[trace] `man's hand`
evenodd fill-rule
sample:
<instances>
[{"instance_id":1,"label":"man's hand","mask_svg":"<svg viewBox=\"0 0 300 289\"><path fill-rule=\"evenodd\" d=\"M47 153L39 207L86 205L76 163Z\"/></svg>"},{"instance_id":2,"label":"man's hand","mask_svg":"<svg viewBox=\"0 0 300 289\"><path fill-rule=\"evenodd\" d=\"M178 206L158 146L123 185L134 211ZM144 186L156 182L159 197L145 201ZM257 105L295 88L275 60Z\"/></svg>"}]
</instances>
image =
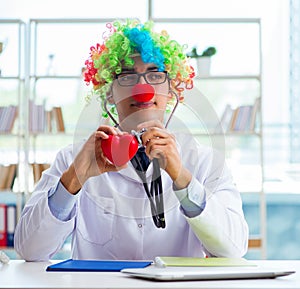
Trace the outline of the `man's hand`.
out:
<instances>
[{"instance_id":1,"label":"man's hand","mask_svg":"<svg viewBox=\"0 0 300 289\"><path fill-rule=\"evenodd\" d=\"M64 186L70 193L75 194L79 191L88 178L99 175L106 172L113 171L117 171L126 167L127 165L121 167L117 167L110 162L103 154L101 146L101 142L103 139L107 139L109 134L118 135L124 134L116 129L116 128L105 125L102 125L91 135L80 150L71 166L64 172L61 178L61 181Z\"/></svg>"},{"instance_id":2,"label":"man's hand","mask_svg":"<svg viewBox=\"0 0 300 289\"><path fill-rule=\"evenodd\" d=\"M146 153L150 159L157 158L159 161L160 165L169 175L172 179L177 189L181 189L187 187L191 180L192 176L190 172L182 166L182 162L177 148L176 141L174 135L170 133L164 128L163 124L159 121L154 120L154 121L145 122L138 125L137 129L140 130L144 128L146 129L142 136L143 145L144 145L146 149Z\"/></svg>"}]
</instances>

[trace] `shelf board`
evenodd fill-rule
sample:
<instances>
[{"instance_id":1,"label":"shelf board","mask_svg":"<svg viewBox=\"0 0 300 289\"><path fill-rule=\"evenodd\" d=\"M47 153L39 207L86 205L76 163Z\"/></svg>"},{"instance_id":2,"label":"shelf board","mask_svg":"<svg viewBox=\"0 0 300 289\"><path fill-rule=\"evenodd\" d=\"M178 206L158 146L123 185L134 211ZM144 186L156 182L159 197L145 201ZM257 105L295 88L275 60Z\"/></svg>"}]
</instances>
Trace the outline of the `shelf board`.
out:
<instances>
[{"instance_id":1,"label":"shelf board","mask_svg":"<svg viewBox=\"0 0 300 289\"><path fill-rule=\"evenodd\" d=\"M30 132L29 135L30 137L34 137L35 138L41 136L51 136L49 137L65 136L67 137L74 136L74 133L62 132Z\"/></svg>"},{"instance_id":2,"label":"shelf board","mask_svg":"<svg viewBox=\"0 0 300 289\"><path fill-rule=\"evenodd\" d=\"M206 24L204 23L218 24L222 24L227 23L231 24L240 23L244 23L248 24L249 23L260 24L261 19L259 18L166 18L152 17L152 21L159 23L199 23Z\"/></svg>"},{"instance_id":3,"label":"shelf board","mask_svg":"<svg viewBox=\"0 0 300 289\"><path fill-rule=\"evenodd\" d=\"M24 24L26 23L21 20L19 19L14 19L4 18L5 19L0 19L0 24Z\"/></svg>"},{"instance_id":4,"label":"shelf board","mask_svg":"<svg viewBox=\"0 0 300 289\"><path fill-rule=\"evenodd\" d=\"M231 80L229 79L237 80L241 79L242 80L248 80L246 79L253 80L251 79L260 80L261 78L261 76L259 75L208 75L206 76L195 76L195 78L194 79L198 81L205 80Z\"/></svg>"},{"instance_id":5,"label":"shelf board","mask_svg":"<svg viewBox=\"0 0 300 289\"><path fill-rule=\"evenodd\" d=\"M84 78L80 75L32 75L29 77L37 80L42 79L82 79Z\"/></svg>"},{"instance_id":6,"label":"shelf board","mask_svg":"<svg viewBox=\"0 0 300 289\"><path fill-rule=\"evenodd\" d=\"M16 76L0 76L0 81L1 79L8 80L15 80L24 81L25 80L24 77Z\"/></svg>"},{"instance_id":7,"label":"shelf board","mask_svg":"<svg viewBox=\"0 0 300 289\"><path fill-rule=\"evenodd\" d=\"M18 134L20 133L8 132L0 131L0 136L11 137L23 137L24 135L22 133Z\"/></svg>"},{"instance_id":8,"label":"shelf board","mask_svg":"<svg viewBox=\"0 0 300 289\"><path fill-rule=\"evenodd\" d=\"M260 75L210 75L208 76L197 76L193 79L197 81L206 80L231 80L229 79L237 80L241 79L242 80L251 80L255 79L256 80L260 80ZM42 79L80 79L84 78L80 75L31 75L30 78L37 79L35 80Z\"/></svg>"},{"instance_id":9,"label":"shelf board","mask_svg":"<svg viewBox=\"0 0 300 289\"><path fill-rule=\"evenodd\" d=\"M13 194L17 192L15 192L10 189L0 189L0 194L4 194L2 195L7 194Z\"/></svg>"},{"instance_id":10,"label":"shelf board","mask_svg":"<svg viewBox=\"0 0 300 289\"><path fill-rule=\"evenodd\" d=\"M104 23L111 22L115 21L115 18L32 18L34 19L30 19L30 23L43 24L78 24L82 23L99 24Z\"/></svg>"},{"instance_id":11,"label":"shelf board","mask_svg":"<svg viewBox=\"0 0 300 289\"><path fill-rule=\"evenodd\" d=\"M210 132L204 133L206 132L192 132L191 134L194 136L216 136L233 137L250 136L256 136L261 137L261 133L260 132L244 131L231 131L233 132L218 133Z\"/></svg>"}]
</instances>

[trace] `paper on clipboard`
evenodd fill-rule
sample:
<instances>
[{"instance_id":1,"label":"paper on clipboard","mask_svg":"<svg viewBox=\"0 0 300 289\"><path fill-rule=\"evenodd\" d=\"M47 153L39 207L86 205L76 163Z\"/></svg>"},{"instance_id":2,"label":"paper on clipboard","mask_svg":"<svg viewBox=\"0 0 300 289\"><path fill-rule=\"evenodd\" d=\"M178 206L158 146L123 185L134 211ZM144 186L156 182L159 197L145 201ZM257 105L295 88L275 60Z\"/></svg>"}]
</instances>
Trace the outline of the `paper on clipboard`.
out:
<instances>
[{"instance_id":1,"label":"paper on clipboard","mask_svg":"<svg viewBox=\"0 0 300 289\"><path fill-rule=\"evenodd\" d=\"M222 258L212 257L208 258L186 257L179 257L163 256L159 256L155 258L155 265L159 267L169 267L167 266L176 267L239 267L252 266L256 266L256 264L243 258Z\"/></svg>"}]
</instances>

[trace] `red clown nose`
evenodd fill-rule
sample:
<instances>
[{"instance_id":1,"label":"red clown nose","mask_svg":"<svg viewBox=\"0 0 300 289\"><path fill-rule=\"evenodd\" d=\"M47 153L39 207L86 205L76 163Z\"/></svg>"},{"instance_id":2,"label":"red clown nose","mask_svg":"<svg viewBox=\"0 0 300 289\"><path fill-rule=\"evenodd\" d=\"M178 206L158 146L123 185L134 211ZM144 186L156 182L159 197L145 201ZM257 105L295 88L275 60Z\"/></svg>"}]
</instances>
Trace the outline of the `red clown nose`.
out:
<instances>
[{"instance_id":1,"label":"red clown nose","mask_svg":"<svg viewBox=\"0 0 300 289\"><path fill-rule=\"evenodd\" d=\"M144 84L138 83L140 84L136 84L132 89L132 96L136 102L146 102L150 101L153 97L155 92L154 88L152 86L148 84Z\"/></svg>"}]
</instances>

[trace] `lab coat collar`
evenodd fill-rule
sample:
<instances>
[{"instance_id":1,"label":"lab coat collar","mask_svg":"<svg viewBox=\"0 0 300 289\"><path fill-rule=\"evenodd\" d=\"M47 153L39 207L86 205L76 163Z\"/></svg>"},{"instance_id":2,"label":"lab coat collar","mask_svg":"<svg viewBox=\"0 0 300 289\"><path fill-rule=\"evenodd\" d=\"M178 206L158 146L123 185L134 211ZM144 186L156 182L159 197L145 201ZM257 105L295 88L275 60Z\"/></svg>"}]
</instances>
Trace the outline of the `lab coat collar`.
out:
<instances>
[{"instance_id":1,"label":"lab coat collar","mask_svg":"<svg viewBox=\"0 0 300 289\"><path fill-rule=\"evenodd\" d=\"M117 172L120 174L124 177L131 179L137 182L141 182L141 180L131 162L128 162L127 166L126 168L119 171ZM150 181L151 182L153 171L153 166L152 162L151 162L148 167L147 171L146 172L146 178L149 184Z\"/></svg>"}]
</instances>

